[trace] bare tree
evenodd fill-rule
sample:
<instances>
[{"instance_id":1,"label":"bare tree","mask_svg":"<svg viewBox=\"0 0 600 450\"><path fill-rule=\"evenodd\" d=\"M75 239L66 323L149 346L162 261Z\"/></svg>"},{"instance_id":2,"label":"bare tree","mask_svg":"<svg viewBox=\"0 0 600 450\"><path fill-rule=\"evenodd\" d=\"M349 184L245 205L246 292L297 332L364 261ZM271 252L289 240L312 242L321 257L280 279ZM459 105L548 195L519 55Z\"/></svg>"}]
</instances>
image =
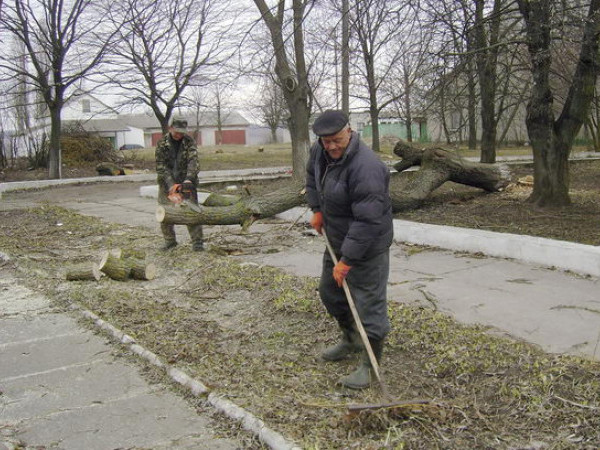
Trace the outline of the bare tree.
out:
<instances>
[{"instance_id":1,"label":"bare tree","mask_svg":"<svg viewBox=\"0 0 600 450\"><path fill-rule=\"evenodd\" d=\"M569 205L571 202L569 194L569 156L575 138L587 118L594 96L594 89L598 75L599 65L598 57L600 46L600 0L591 0L587 12L582 17L580 54L560 116L555 120L553 106L554 94L551 86L552 44L553 31L557 31L553 17L563 18L564 11L558 10L562 6L571 6L569 2L516 0L525 21L528 48L531 58L533 85L527 109L527 118L526 123L534 155L534 186L529 201L540 207Z\"/></svg>"},{"instance_id":2,"label":"bare tree","mask_svg":"<svg viewBox=\"0 0 600 450\"><path fill-rule=\"evenodd\" d=\"M396 116L403 118L406 128L406 140L411 143L414 137L412 132L415 113L423 114L426 107L424 102L426 86L426 80L430 78L434 68L434 60L431 56L430 41L427 29L421 24L416 15L409 18L406 14L398 26L401 30L401 38L393 43L400 53L397 64L391 67L386 82L382 83L381 90L386 98L393 99L389 109L393 110Z\"/></svg>"},{"instance_id":3,"label":"bare tree","mask_svg":"<svg viewBox=\"0 0 600 450\"><path fill-rule=\"evenodd\" d=\"M201 70L211 71L232 53L231 47L224 43L229 29L224 13L227 8L227 2L214 2L207 0L125 0L117 4L113 15L116 19L113 24L118 25L118 16L124 16L125 24L119 31L119 40L113 48L112 69L109 74L111 83L119 87L122 92L122 104L143 105L151 109L161 125L163 132L167 131L171 116L181 100L185 90L197 81Z\"/></svg>"},{"instance_id":4,"label":"bare tree","mask_svg":"<svg viewBox=\"0 0 600 450\"><path fill-rule=\"evenodd\" d=\"M349 115L349 82L350 74L349 70L350 58L350 31L349 8L349 0L341 0L342 2L341 8L342 18L342 34L341 51L342 55L341 62L341 97L342 111Z\"/></svg>"},{"instance_id":5,"label":"bare tree","mask_svg":"<svg viewBox=\"0 0 600 450\"><path fill-rule=\"evenodd\" d=\"M402 39L397 22L404 17L404 8L399 10L397 2L389 2L385 0L360 0L354 2L349 8L350 26L354 32L353 36L357 42L362 63L359 69L367 89L365 100L368 105L372 129L372 147L374 151L379 152L379 112L402 95L396 94L390 98L382 99L383 92L381 88L393 67L400 62L401 52L395 44L396 40Z\"/></svg>"},{"instance_id":6,"label":"bare tree","mask_svg":"<svg viewBox=\"0 0 600 450\"><path fill-rule=\"evenodd\" d=\"M22 45L13 47L10 52L6 46L0 57L0 70L18 83L24 80L30 90L38 92L50 116L50 144L48 170L49 178L61 178L61 156L60 147L61 125L61 112L67 98L69 89L92 74L102 60L107 46L111 44L112 36L103 32L102 22L105 14L98 12L92 0L11 0L3 4L0 19L0 30L11 36ZM24 59L28 62L24 65L14 63ZM23 47L24 52L16 51Z\"/></svg>"},{"instance_id":7,"label":"bare tree","mask_svg":"<svg viewBox=\"0 0 600 450\"><path fill-rule=\"evenodd\" d=\"M311 89L308 82L308 71L305 58L304 37L304 22L308 0L292 0L292 7L290 11L286 11L285 0L278 0L275 8L271 9L264 0L254 0L263 20L269 31L275 58L275 73L282 90L289 112L288 126L291 133L293 158L293 174L296 179L304 179L306 164L309 156L310 140L308 128L311 108Z\"/></svg>"},{"instance_id":8,"label":"bare tree","mask_svg":"<svg viewBox=\"0 0 600 450\"><path fill-rule=\"evenodd\" d=\"M438 24L439 28L446 31L445 37L440 31L435 31L439 37L435 40L440 42L440 57L454 60L451 69L453 75L439 81L455 80L459 84L455 86L460 90L453 93L457 98L459 94L464 96L463 106L465 125L464 129L468 135L469 148L476 149L477 137L477 129L481 129L481 162L495 162L498 139L498 126L502 121L507 122L502 115L507 114L514 116L517 105L506 100L517 97L512 93L522 91L515 81L517 72L523 69L518 65L519 59L514 57L522 50L515 44L519 31L520 17L512 7L513 3L505 0L463 0L459 1L429 0L426 6L426 12L430 18L431 26ZM479 122L476 118L479 110Z\"/></svg>"},{"instance_id":9,"label":"bare tree","mask_svg":"<svg viewBox=\"0 0 600 450\"><path fill-rule=\"evenodd\" d=\"M488 163L493 163L496 159L497 131L499 120L503 111L498 105L503 99L498 96L498 89L500 81L498 71L498 65L499 55L503 53L503 58L506 62L510 57L509 53L505 50L508 39L511 35L514 28L519 22L506 6L513 2L502 0L493 0L490 8L484 0L475 0L474 25L468 32L471 43L470 50L474 51L480 89L482 130L481 143L481 162Z\"/></svg>"},{"instance_id":10,"label":"bare tree","mask_svg":"<svg viewBox=\"0 0 600 450\"><path fill-rule=\"evenodd\" d=\"M271 132L271 141L276 144L277 141L277 131L279 127L281 127L287 112L286 104L283 98L281 87L272 79L267 79L267 80L262 90L261 102L255 106L259 118L268 126Z\"/></svg>"}]
</instances>

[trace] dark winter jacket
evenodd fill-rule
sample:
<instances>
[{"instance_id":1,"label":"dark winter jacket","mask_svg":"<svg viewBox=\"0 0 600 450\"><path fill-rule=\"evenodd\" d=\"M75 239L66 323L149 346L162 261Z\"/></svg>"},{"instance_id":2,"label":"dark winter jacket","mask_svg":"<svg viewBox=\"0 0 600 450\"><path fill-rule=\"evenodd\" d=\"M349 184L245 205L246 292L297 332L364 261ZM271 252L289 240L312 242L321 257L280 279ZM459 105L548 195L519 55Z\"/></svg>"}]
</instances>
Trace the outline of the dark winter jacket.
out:
<instances>
[{"instance_id":1,"label":"dark winter jacket","mask_svg":"<svg viewBox=\"0 0 600 450\"><path fill-rule=\"evenodd\" d=\"M388 168L366 144L360 140L358 134L353 132L347 149L342 157L336 161L330 159L319 140L312 146L310 158L307 167L306 192L306 200L313 212L321 211L323 215L325 230L333 248L341 260L350 265L377 255L387 250L393 241L393 230L391 200L389 194L389 180L390 176Z\"/></svg>"},{"instance_id":2,"label":"dark winter jacket","mask_svg":"<svg viewBox=\"0 0 600 450\"><path fill-rule=\"evenodd\" d=\"M170 133L167 133L157 142L155 151L156 163L157 181L160 189L165 193L175 184L180 184L188 178L196 187L198 182L198 159L196 143L192 137L184 135L181 141L173 140Z\"/></svg>"}]
</instances>

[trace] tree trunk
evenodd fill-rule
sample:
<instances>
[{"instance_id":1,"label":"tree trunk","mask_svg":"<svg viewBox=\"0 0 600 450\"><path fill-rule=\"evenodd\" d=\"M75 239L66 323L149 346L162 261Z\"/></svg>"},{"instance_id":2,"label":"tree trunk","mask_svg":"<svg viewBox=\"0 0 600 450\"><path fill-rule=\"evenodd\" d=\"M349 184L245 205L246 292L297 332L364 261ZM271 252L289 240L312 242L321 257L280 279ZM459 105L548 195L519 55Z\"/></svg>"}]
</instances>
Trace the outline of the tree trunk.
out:
<instances>
[{"instance_id":1,"label":"tree trunk","mask_svg":"<svg viewBox=\"0 0 600 450\"><path fill-rule=\"evenodd\" d=\"M51 121L50 144L48 159L48 173L49 179L59 179L62 177L60 140L61 130L61 119L60 117L61 113L60 109L54 104L50 110Z\"/></svg>"},{"instance_id":2,"label":"tree trunk","mask_svg":"<svg viewBox=\"0 0 600 450\"><path fill-rule=\"evenodd\" d=\"M529 201L540 207L552 206L557 207L569 205L571 201L569 195L569 164L568 159L573 142L590 108L598 72L598 54L600 35L600 0L592 0L589 7L587 19L584 23L584 29L581 49L577 66L560 118L555 123L553 109L553 95L550 83L551 57L550 49L552 34L551 26L553 10L551 2L535 2L524 0L518 0L518 6L526 22L527 44L531 58L533 82L531 96L527 108L527 127L534 154L534 186Z\"/></svg>"},{"instance_id":3,"label":"tree trunk","mask_svg":"<svg viewBox=\"0 0 600 450\"><path fill-rule=\"evenodd\" d=\"M501 18L500 9L500 0L494 0L494 13L489 17L484 16L484 0L475 0L476 14L474 31L476 51L476 61L479 78L481 105L482 132L481 141L481 155L480 162L485 163L494 163L496 159L496 147L497 125L495 100L497 87L497 62L498 48L496 44L498 40L499 26ZM486 27L487 21L492 22Z\"/></svg>"},{"instance_id":4,"label":"tree trunk","mask_svg":"<svg viewBox=\"0 0 600 450\"><path fill-rule=\"evenodd\" d=\"M409 69L405 66L403 67L404 91L405 89L404 98L404 104L406 119L406 138L407 142L413 142L412 127L412 122L411 99L412 92L409 76Z\"/></svg>"},{"instance_id":5,"label":"tree trunk","mask_svg":"<svg viewBox=\"0 0 600 450\"><path fill-rule=\"evenodd\" d=\"M423 150L398 142L393 152L404 159L394 167L400 172L391 174L390 185L390 194L394 212L399 212L420 207L428 196L446 181L450 181L480 188L490 192L502 190L510 181L510 171L506 165L474 163L464 160L452 152L442 149L429 149ZM270 217L304 203L304 181L292 178L288 186L280 190L256 197L249 196L241 197L225 206L199 206L185 202L179 205L160 205L156 211L156 218L158 222L183 225L203 224L208 225L227 225L240 224L246 229L256 220ZM421 166L419 171L403 172L411 166Z\"/></svg>"},{"instance_id":6,"label":"tree trunk","mask_svg":"<svg viewBox=\"0 0 600 450\"><path fill-rule=\"evenodd\" d=\"M292 143L293 177L297 180L303 180L305 176L305 169L309 158L310 142L309 129L310 107L309 100L311 91L308 82L308 75L305 60L303 29L305 4L302 0L293 0L292 4L293 20L293 32L294 65L292 69L286 50L287 46L283 34L284 26L285 0L278 0L276 8L271 9L264 0L253 0L260 12L270 34L275 57L275 72L282 89L290 115L288 122ZM275 16L272 11L276 11Z\"/></svg>"}]
</instances>

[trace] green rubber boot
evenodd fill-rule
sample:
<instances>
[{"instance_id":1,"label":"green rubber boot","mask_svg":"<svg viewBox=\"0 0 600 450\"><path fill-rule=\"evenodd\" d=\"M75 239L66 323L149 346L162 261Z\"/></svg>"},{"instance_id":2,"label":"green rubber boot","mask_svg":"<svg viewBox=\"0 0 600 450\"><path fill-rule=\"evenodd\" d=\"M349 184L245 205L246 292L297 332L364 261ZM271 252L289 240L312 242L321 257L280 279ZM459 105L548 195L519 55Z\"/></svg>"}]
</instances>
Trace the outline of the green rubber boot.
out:
<instances>
[{"instance_id":1,"label":"green rubber boot","mask_svg":"<svg viewBox=\"0 0 600 450\"><path fill-rule=\"evenodd\" d=\"M340 379L340 384L351 389L364 389L370 386L372 379L374 375L368 353L364 349L361 363L358 368L348 375ZM370 343L375 357L378 363L379 363L381 359L384 341L371 338L368 339Z\"/></svg>"},{"instance_id":2,"label":"green rubber boot","mask_svg":"<svg viewBox=\"0 0 600 450\"><path fill-rule=\"evenodd\" d=\"M340 327L342 330L342 338L338 343L325 349L321 354L321 358L326 361L339 361L346 358L352 354L360 352L363 347L360 341L360 337L355 329L351 327L351 328Z\"/></svg>"}]
</instances>

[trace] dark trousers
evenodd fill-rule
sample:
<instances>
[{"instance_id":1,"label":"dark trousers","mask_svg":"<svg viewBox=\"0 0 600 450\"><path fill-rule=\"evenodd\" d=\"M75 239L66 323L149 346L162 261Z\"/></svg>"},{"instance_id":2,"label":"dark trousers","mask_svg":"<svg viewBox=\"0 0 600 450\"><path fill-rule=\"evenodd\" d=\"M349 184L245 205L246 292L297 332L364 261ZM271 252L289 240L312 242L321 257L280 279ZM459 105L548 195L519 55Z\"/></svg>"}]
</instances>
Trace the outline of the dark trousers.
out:
<instances>
[{"instance_id":1,"label":"dark trousers","mask_svg":"<svg viewBox=\"0 0 600 450\"><path fill-rule=\"evenodd\" d=\"M387 308L387 283L389 275L389 250L353 266L347 275L346 280L362 324L368 337L379 340L384 339L390 330L390 325ZM330 315L334 317L343 328L352 326L354 319L344 291L342 287L338 287L332 275L334 264L328 252L326 250L323 257L323 265L319 289L321 300Z\"/></svg>"},{"instance_id":2,"label":"dark trousers","mask_svg":"<svg viewBox=\"0 0 600 450\"><path fill-rule=\"evenodd\" d=\"M191 238L192 243L197 243L199 244L203 242L203 230L202 225L186 225ZM160 223L161 231L166 242L176 242L175 226L171 224ZM159 188L158 201L159 204L168 205L172 204L168 198L166 192ZM194 192L192 196L189 200L197 205L198 203L197 192Z\"/></svg>"}]
</instances>

